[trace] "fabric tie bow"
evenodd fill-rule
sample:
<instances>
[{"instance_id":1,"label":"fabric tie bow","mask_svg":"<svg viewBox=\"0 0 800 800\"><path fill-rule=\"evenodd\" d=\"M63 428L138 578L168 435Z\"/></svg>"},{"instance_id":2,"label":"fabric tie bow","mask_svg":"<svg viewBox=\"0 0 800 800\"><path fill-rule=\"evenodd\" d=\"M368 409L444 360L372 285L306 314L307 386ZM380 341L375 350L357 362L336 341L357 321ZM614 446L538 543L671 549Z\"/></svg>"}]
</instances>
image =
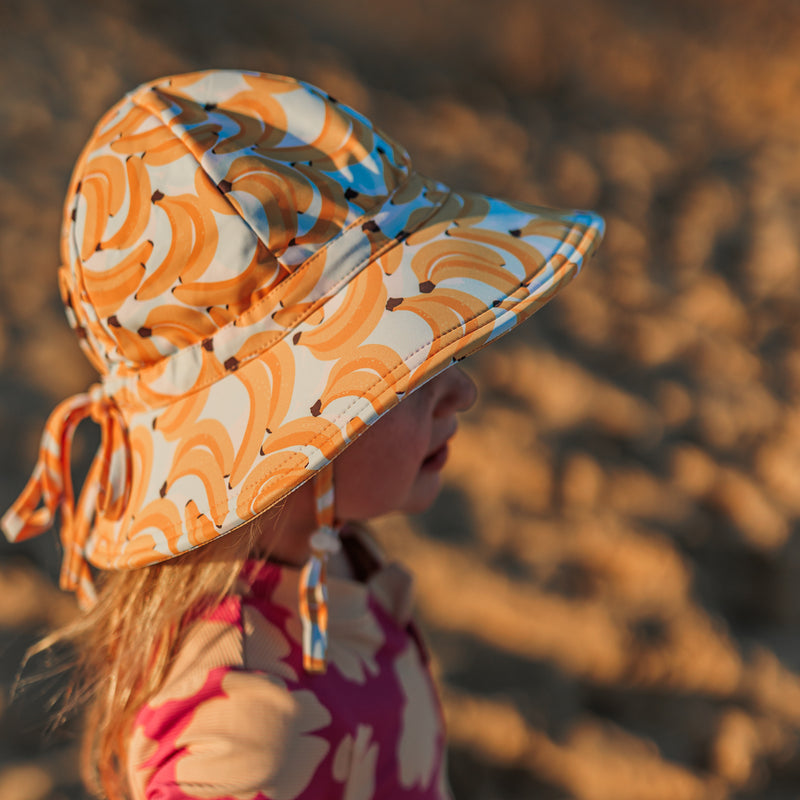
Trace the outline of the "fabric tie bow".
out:
<instances>
[{"instance_id":1,"label":"fabric tie bow","mask_svg":"<svg viewBox=\"0 0 800 800\"><path fill-rule=\"evenodd\" d=\"M310 673L325 673L327 668L328 648L328 610L327 565L329 556L337 552L341 546L338 529L335 524L334 505L333 464L328 464L314 477L317 528L310 538L311 555L301 571L299 591L299 607L302 626L303 661L305 670Z\"/></svg>"},{"instance_id":2,"label":"fabric tie bow","mask_svg":"<svg viewBox=\"0 0 800 800\"><path fill-rule=\"evenodd\" d=\"M82 608L89 608L97 598L92 574L86 559L86 544L97 510L110 519L119 519L127 503L130 489L130 451L125 423L117 404L103 392L102 386L95 384L88 391L69 398L58 405L48 419L41 440L38 459L30 479L21 494L0 521L0 525L9 541L22 541L43 533L53 526L57 510L61 517L60 536L64 550L60 578L61 589L74 591ZM79 424L89 416L101 427L101 444L93 460L76 504L71 477L71 453L74 434Z\"/></svg>"}]
</instances>

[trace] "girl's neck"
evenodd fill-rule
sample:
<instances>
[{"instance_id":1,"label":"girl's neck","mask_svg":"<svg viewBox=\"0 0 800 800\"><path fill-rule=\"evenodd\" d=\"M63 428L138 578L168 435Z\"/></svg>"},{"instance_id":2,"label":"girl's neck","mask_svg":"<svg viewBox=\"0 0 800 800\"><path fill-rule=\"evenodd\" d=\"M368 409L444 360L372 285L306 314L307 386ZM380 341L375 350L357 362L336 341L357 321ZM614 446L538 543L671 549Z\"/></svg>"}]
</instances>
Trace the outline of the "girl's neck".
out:
<instances>
[{"instance_id":1,"label":"girl's neck","mask_svg":"<svg viewBox=\"0 0 800 800\"><path fill-rule=\"evenodd\" d=\"M282 564L299 567L305 564L310 554L309 540L317 525L312 481L308 481L283 500L280 504L258 516L249 524L255 526L258 537L255 551L260 555Z\"/></svg>"}]
</instances>

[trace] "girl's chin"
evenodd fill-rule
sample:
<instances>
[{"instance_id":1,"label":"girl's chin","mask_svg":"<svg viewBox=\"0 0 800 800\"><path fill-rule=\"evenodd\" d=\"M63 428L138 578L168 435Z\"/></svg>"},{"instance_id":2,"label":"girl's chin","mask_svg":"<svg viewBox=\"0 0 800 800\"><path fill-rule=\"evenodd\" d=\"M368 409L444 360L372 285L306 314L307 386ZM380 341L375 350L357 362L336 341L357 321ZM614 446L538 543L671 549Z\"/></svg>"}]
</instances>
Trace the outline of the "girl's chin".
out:
<instances>
[{"instance_id":1,"label":"girl's chin","mask_svg":"<svg viewBox=\"0 0 800 800\"><path fill-rule=\"evenodd\" d=\"M435 502L441 490L441 479L439 471L426 471L421 473L413 489L410 493L402 509L403 513L418 514L427 511Z\"/></svg>"}]
</instances>

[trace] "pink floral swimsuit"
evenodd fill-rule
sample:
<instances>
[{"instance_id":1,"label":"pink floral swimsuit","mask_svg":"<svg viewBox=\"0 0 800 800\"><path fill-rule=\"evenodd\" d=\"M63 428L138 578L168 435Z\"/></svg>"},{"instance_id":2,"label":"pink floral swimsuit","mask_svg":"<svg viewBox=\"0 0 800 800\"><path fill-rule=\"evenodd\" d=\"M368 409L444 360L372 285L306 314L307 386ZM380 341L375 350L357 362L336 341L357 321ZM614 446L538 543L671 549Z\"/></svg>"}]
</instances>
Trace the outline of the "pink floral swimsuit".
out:
<instances>
[{"instance_id":1,"label":"pink floral swimsuit","mask_svg":"<svg viewBox=\"0 0 800 800\"><path fill-rule=\"evenodd\" d=\"M297 606L298 570L268 562L250 562L243 573L242 591L194 623L161 691L138 713L130 743L128 765L134 800L311 800L428 799L447 800L450 796L446 778L444 732L438 699L426 663L425 653L411 618L411 577L401 566L377 562L372 545L362 534L345 536L346 550L362 580L329 576L329 665L325 675L306 674L302 667L301 630Z\"/></svg>"}]
</instances>

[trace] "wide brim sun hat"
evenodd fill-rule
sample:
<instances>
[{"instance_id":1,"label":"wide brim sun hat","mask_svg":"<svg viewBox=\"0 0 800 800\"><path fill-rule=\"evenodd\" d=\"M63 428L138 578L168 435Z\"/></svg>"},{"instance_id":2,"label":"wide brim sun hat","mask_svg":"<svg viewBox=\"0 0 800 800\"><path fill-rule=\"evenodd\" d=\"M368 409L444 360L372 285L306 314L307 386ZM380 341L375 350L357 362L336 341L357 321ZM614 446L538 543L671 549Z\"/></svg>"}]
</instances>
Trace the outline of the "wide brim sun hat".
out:
<instances>
[{"instance_id":1,"label":"wide brim sun hat","mask_svg":"<svg viewBox=\"0 0 800 800\"><path fill-rule=\"evenodd\" d=\"M359 114L313 86L285 77L243 71L206 71L150 81L129 94L100 120L76 166L65 203L60 286L69 319L102 380L88 391L62 402L48 419L33 477L1 523L8 538L18 541L52 527L58 510L64 555L61 583L88 602L93 591L90 564L105 570L130 569L163 561L205 544L245 524L324 469L349 443L409 393L451 365L517 326L571 280L602 238L603 221L591 212L551 210L454 190L414 172L406 151ZM70 443L76 425L89 415L101 426L102 442L76 502L70 479Z\"/></svg>"}]
</instances>

